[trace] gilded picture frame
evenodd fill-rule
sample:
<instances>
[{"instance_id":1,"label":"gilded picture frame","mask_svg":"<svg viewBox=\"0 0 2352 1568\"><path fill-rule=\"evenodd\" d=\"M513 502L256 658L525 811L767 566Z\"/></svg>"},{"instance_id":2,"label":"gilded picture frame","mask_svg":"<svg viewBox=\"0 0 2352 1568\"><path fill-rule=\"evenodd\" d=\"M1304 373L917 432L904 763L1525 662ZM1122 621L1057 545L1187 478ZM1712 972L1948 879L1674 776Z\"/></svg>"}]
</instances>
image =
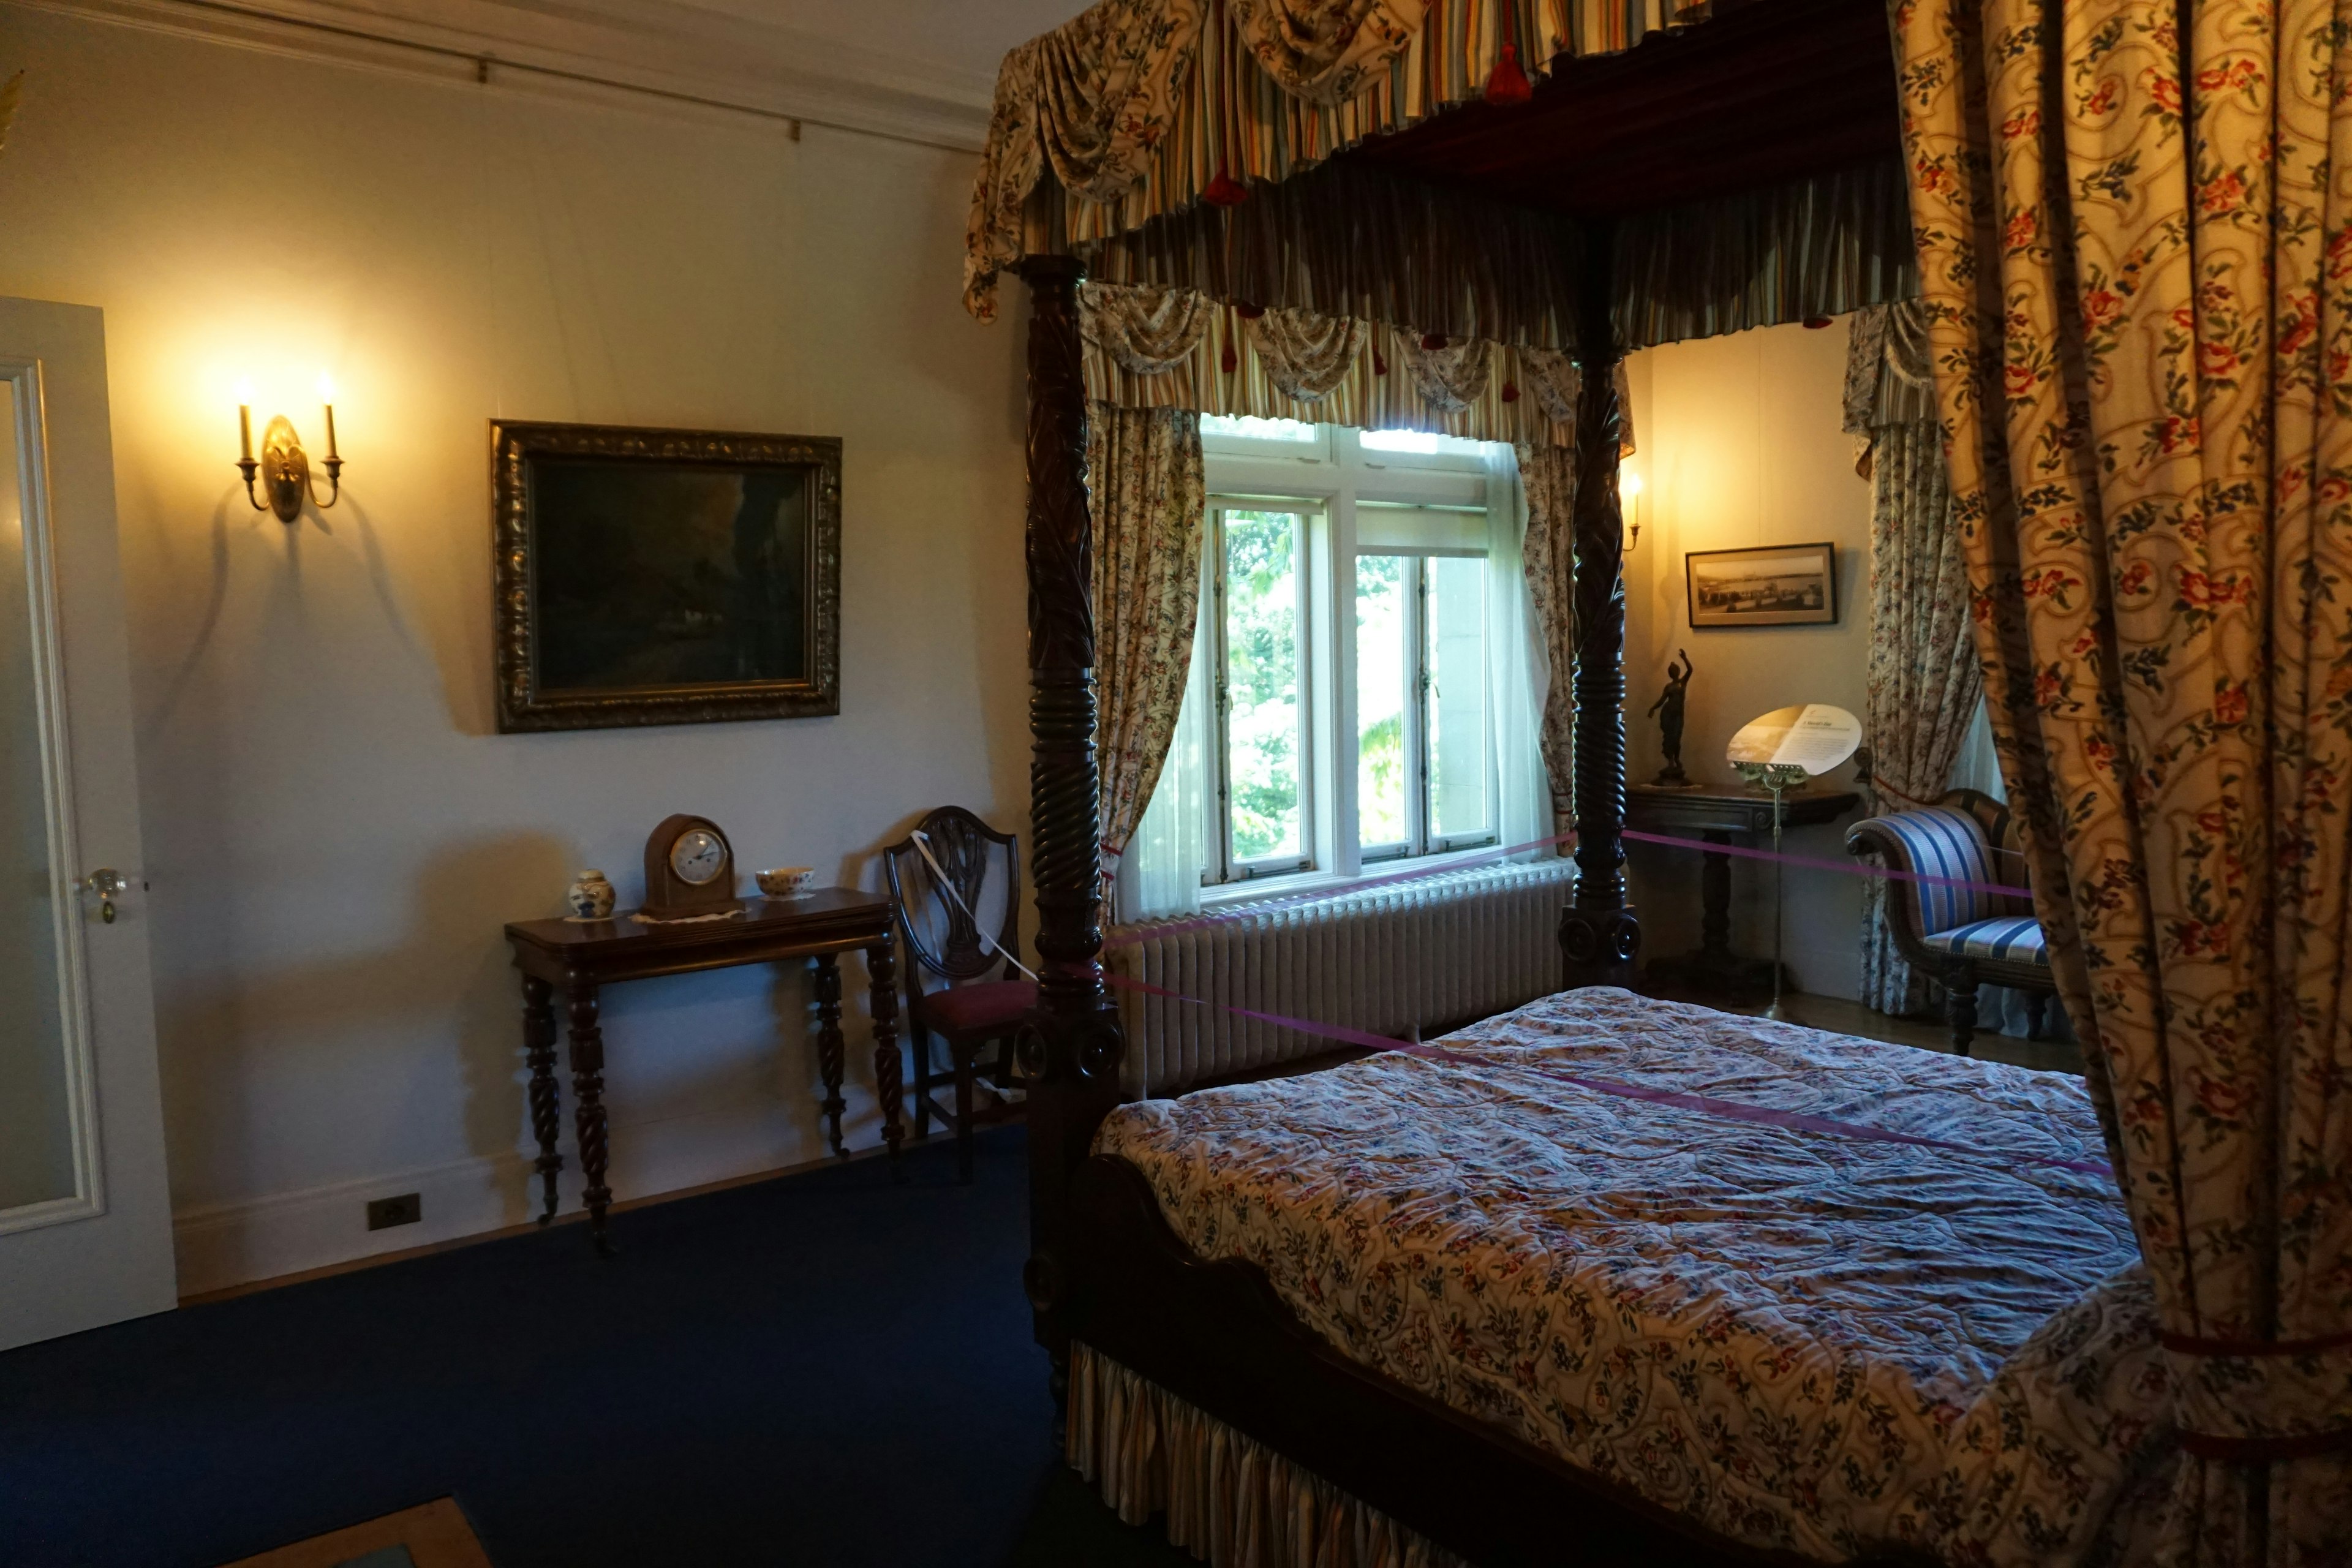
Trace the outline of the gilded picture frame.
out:
<instances>
[{"instance_id":1,"label":"gilded picture frame","mask_svg":"<svg viewBox=\"0 0 2352 1568\"><path fill-rule=\"evenodd\" d=\"M842 442L827 437L496 420L491 422L496 723L502 733L798 718L838 714Z\"/></svg>"}]
</instances>

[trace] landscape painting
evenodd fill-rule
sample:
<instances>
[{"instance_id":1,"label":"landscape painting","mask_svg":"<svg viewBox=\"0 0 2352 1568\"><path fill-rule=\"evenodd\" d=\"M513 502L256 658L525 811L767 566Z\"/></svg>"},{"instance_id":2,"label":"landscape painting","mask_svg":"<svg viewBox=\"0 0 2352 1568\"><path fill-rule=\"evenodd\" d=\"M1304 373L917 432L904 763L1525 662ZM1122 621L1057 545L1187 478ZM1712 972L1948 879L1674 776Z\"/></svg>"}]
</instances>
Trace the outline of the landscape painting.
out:
<instances>
[{"instance_id":1,"label":"landscape painting","mask_svg":"<svg viewBox=\"0 0 2352 1568\"><path fill-rule=\"evenodd\" d=\"M509 730L563 729L794 716L837 712L839 442L822 438L743 436L572 426L494 425L494 506L499 541L500 728Z\"/></svg>"},{"instance_id":2,"label":"landscape painting","mask_svg":"<svg viewBox=\"0 0 2352 1568\"><path fill-rule=\"evenodd\" d=\"M1826 542L1685 553L1689 621L1693 628L1833 624L1837 617L1834 544Z\"/></svg>"}]
</instances>

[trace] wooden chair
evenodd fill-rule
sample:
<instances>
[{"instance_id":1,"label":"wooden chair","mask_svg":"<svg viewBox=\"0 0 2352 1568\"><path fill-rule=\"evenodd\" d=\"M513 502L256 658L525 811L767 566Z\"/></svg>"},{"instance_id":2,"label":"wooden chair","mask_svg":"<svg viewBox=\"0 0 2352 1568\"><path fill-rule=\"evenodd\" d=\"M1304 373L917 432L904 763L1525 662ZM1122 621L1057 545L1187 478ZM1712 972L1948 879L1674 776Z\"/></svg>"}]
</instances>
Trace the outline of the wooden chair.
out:
<instances>
[{"instance_id":1,"label":"wooden chair","mask_svg":"<svg viewBox=\"0 0 2352 1568\"><path fill-rule=\"evenodd\" d=\"M1016 977L1007 955L1017 951L1021 882L1017 836L995 832L968 809L945 805L925 816L916 831L929 842L929 860L913 835L884 849L884 863L899 931L909 958L902 969L914 1068L915 1135L925 1136L933 1114L956 1131L959 1179L971 1180L975 1093L982 1072L979 1058L992 1042L998 1049L985 1074L996 1104L982 1119L995 1122L1011 1113L1003 1091L1026 1088L1017 1069L1013 1036L1038 999L1034 982ZM947 1042L956 1094L953 1112L933 1101L932 1036ZM980 923L1002 887L1003 924L992 947L983 941ZM927 990L926 973L946 982L941 990ZM934 858L946 881L933 871Z\"/></svg>"},{"instance_id":2,"label":"wooden chair","mask_svg":"<svg viewBox=\"0 0 2352 1568\"><path fill-rule=\"evenodd\" d=\"M1895 945L1906 962L1937 979L1947 992L1947 1016L1956 1051L1969 1055L1978 1016L1977 992L1983 983L2014 987L2027 996L2030 1037L2040 1037L2047 1002L2056 994L2044 937L2025 900L1978 889L1903 879L1891 886L1885 906ZM1994 886L2022 885L2022 860L2009 851L2016 848L2013 821L2006 806L1974 790L1959 789L1944 794L1933 805L1864 819L1848 829L1845 847L1855 856L1876 855L1892 869Z\"/></svg>"}]
</instances>

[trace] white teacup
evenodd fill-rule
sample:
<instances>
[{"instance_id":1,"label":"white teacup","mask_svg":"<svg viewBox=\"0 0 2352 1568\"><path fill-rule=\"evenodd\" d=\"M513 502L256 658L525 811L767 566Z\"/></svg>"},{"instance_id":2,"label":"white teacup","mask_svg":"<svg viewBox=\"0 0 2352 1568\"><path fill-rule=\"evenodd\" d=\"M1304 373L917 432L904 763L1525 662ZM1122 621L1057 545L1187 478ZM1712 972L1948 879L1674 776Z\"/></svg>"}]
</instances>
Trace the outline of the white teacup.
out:
<instances>
[{"instance_id":1,"label":"white teacup","mask_svg":"<svg viewBox=\"0 0 2352 1568\"><path fill-rule=\"evenodd\" d=\"M816 873L815 868L808 867L789 867L759 870L756 874L756 880L762 893L770 898L794 899L808 896L812 890Z\"/></svg>"}]
</instances>

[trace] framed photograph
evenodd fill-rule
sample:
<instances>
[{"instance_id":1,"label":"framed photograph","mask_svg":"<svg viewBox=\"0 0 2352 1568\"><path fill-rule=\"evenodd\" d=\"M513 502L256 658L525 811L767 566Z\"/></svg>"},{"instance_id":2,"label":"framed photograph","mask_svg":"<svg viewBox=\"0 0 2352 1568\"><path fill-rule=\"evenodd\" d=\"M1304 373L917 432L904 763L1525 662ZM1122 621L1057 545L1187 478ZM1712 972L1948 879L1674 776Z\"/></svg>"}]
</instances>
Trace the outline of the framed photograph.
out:
<instances>
[{"instance_id":1,"label":"framed photograph","mask_svg":"<svg viewBox=\"0 0 2352 1568\"><path fill-rule=\"evenodd\" d=\"M838 713L841 442L836 438L497 421L491 423L498 727L503 732L727 721Z\"/></svg>"},{"instance_id":2,"label":"framed photograph","mask_svg":"<svg viewBox=\"0 0 2352 1568\"><path fill-rule=\"evenodd\" d=\"M1685 552L1688 620L1693 628L1833 624L1837 618L1835 546L1832 542Z\"/></svg>"}]
</instances>

